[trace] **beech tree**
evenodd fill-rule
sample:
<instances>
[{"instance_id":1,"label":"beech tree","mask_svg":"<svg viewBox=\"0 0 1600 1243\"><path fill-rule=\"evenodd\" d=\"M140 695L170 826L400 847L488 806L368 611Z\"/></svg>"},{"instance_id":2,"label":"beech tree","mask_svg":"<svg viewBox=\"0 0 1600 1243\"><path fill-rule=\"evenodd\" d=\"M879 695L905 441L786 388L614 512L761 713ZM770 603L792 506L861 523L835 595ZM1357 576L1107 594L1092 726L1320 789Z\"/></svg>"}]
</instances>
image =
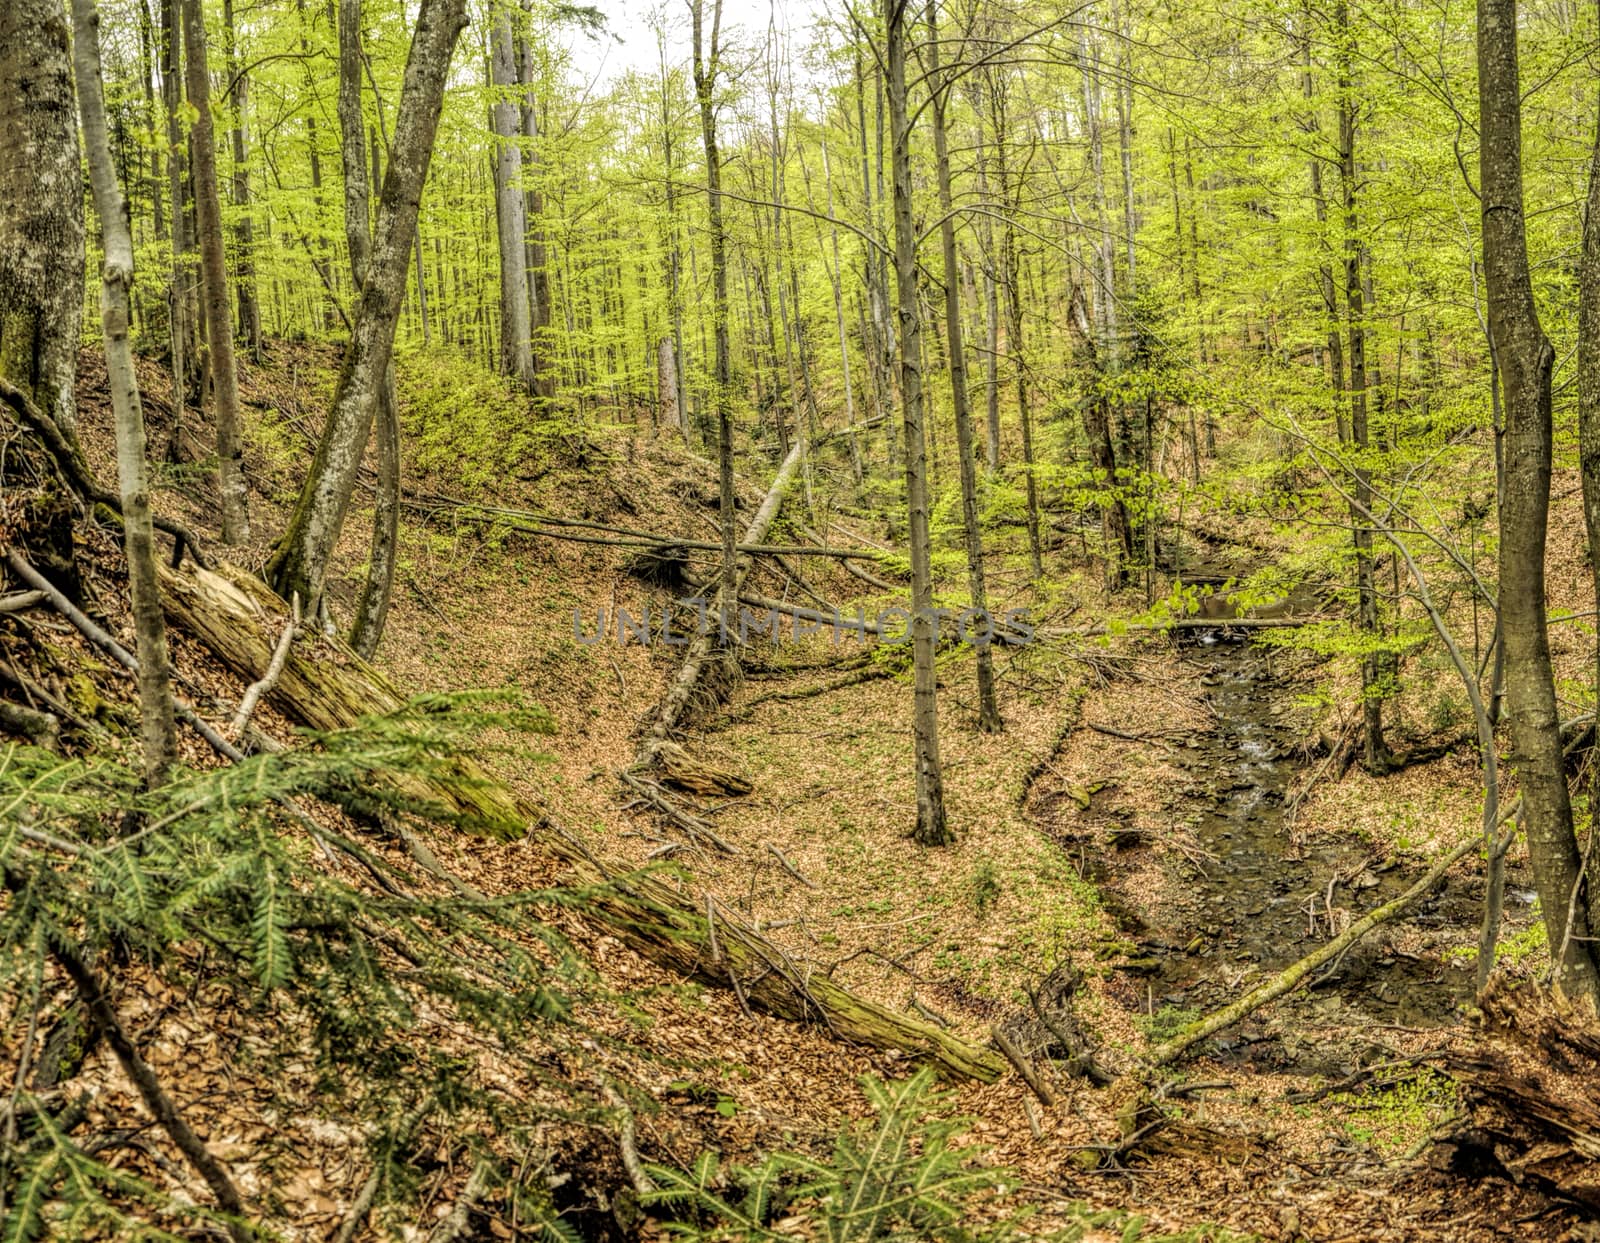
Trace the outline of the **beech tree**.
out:
<instances>
[{"instance_id":1,"label":"beech tree","mask_svg":"<svg viewBox=\"0 0 1600 1243\"><path fill-rule=\"evenodd\" d=\"M1484 272L1489 323L1505 399L1504 472L1498 560L1500 636L1506 655L1506 713L1523 800L1530 862L1551 949L1556 985L1572 1000L1592 1008L1600 1005L1600 973L1566 777L1545 610L1545 564L1552 453L1551 375L1555 353L1541 326L1530 277L1523 200L1521 103L1516 0L1478 0L1479 160Z\"/></svg>"},{"instance_id":2,"label":"beech tree","mask_svg":"<svg viewBox=\"0 0 1600 1243\"><path fill-rule=\"evenodd\" d=\"M62 0L10 0L0 7L0 202L7 206L0 214L0 374L16 385L68 435L75 427L74 384L77 372L78 324L83 298L83 208L80 181L78 129L73 109L66 18Z\"/></svg>"},{"instance_id":3,"label":"beech tree","mask_svg":"<svg viewBox=\"0 0 1600 1243\"><path fill-rule=\"evenodd\" d=\"M939 750L935 618L933 614L926 443L924 427L921 322L917 282L916 227L913 219L911 150L912 118L908 102L906 67L912 10L910 0L884 0L883 14L885 75L892 137L894 249L906 491L909 516L907 531L912 573L911 599L914 683L913 735L916 795L915 841L928 847L952 843L955 837L947 822Z\"/></svg>"},{"instance_id":4,"label":"beech tree","mask_svg":"<svg viewBox=\"0 0 1600 1243\"><path fill-rule=\"evenodd\" d=\"M229 284L224 257L224 242L204 22L199 0L182 0L188 98L196 112L191 134L197 224L202 255L201 275L216 429L223 542L241 544L249 539L248 494L243 474L240 417Z\"/></svg>"},{"instance_id":5,"label":"beech tree","mask_svg":"<svg viewBox=\"0 0 1600 1243\"><path fill-rule=\"evenodd\" d=\"M403 296L422 192L430 162L451 56L466 19L465 0L423 0L412 37L389 162L377 211L372 250L356 304L352 335L323 435L288 526L267 564L268 580L286 598L297 592L312 616L324 605L323 592L330 553L342 527L391 356L395 326Z\"/></svg>"},{"instance_id":6,"label":"beech tree","mask_svg":"<svg viewBox=\"0 0 1600 1243\"><path fill-rule=\"evenodd\" d=\"M141 734L146 781L158 785L178 758L165 623L160 603L146 458L145 427L129 337L129 290L134 276L134 252L124 213L124 203L107 140L97 13L94 0L73 0L73 64L94 199L101 224L103 252L101 312L115 429L124 538L137 649Z\"/></svg>"}]
</instances>

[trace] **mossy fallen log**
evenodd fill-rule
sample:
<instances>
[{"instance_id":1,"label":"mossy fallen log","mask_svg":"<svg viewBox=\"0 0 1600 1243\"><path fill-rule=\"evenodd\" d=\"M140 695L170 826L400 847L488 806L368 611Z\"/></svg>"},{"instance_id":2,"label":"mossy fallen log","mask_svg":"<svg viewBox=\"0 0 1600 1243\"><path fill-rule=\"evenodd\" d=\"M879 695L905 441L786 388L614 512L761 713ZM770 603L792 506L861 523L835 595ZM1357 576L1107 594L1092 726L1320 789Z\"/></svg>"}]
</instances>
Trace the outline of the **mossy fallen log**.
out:
<instances>
[{"instance_id":1,"label":"mossy fallen log","mask_svg":"<svg viewBox=\"0 0 1600 1243\"><path fill-rule=\"evenodd\" d=\"M531 832L583 880L608 880L585 907L586 915L653 963L684 977L734 990L742 1002L790 1020L819 1023L844 1041L905 1053L934 1065L949 1077L993 1081L1005 1067L996 1053L854 994L754 932L707 897L692 898L659 876L633 874L603 861L485 769L464 758L451 773L416 779L418 787L405 791L506 838ZM236 567L219 565L208 571L191 566L162 572L163 603L170 620L201 643L245 681L262 678L290 615L288 606L262 582ZM338 639L309 634L293 645L268 699L291 719L321 731L347 728L363 717L397 710L405 700L391 682Z\"/></svg>"},{"instance_id":2,"label":"mossy fallen log","mask_svg":"<svg viewBox=\"0 0 1600 1243\"><path fill-rule=\"evenodd\" d=\"M290 618L288 606L265 583L237 567L219 563L208 570L188 566L180 570L161 570L162 603L169 620L192 635L249 684L265 677L279 639ZM406 698L382 675L339 639L308 632L293 645L267 699L303 726L326 731L348 728L362 717L390 713L402 707ZM460 757L449 766L458 780L415 780L402 794L439 809L444 817L467 823L505 841L525 834L530 821L529 812L505 786L468 758Z\"/></svg>"}]
</instances>

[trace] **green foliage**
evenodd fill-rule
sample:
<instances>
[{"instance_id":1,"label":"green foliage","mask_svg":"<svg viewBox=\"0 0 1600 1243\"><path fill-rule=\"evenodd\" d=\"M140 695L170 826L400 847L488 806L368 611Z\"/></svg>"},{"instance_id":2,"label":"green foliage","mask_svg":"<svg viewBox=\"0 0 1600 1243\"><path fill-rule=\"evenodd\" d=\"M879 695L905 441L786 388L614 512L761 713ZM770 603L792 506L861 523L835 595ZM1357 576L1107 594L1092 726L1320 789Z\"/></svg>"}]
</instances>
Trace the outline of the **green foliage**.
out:
<instances>
[{"instance_id":1,"label":"green foliage","mask_svg":"<svg viewBox=\"0 0 1600 1243\"><path fill-rule=\"evenodd\" d=\"M301 807L316 799L345 803L359 789L372 809L417 825L435 809L392 791L422 775L444 775L467 749L482 751L485 734L549 727L538 711L481 695L427 698L348 730L308 736L300 746L209 771L182 770L153 792L119 764L12 745L0 751L0 871L8 895L0 935L0 987L32 1002L12 1015L15 1024L46 1002L40 983L50 953L64 946L111 982L126 963L183 991L206 983L208 996L254 1016L251 1042L234 1050L270 1094L297 1077L284 1067L310 1064L324 1096L372 1133L379 1168L405 1165L401 1116L423 1105L464 1134L479 1125L512 1136L557 1112L582 1111L587 1103L550 1067L556 1058L584 1059L585 1043L599 1038L578 1021L575 1007L598 988L581 958L543 916L589 896L581 890L529 891L481 900L440 893L432 877L390 861L356 832L310 821ZM41 1110L29 1110L18 1147L0 1170L9 1210L4 1238L78 1237L97 1222L165 1238L154 1222L199 1214L95 1159ZM533 1089L510 1100L481 1076L472 1047L481 1047ZM404 1200L410 1182L400 1175L385 1178L385 1200ZM276 1109L304 1108L285 1092ZM470 1041L443 1039L449 1031L472 1033Z\"/></svg>"},{"instance_id":2,"label":"green foliage","mask_svg":"<svg viewBox=\"0 0 1600 1243\"><path fill-rule=\"evenodd\" d=\"M778 1229L780 1214L803 1217L825 1243L867 1243L871 1240L962 1240L1007 1237L1008 1227L977 1228L971 1222L979 1198L990 1198L1015 1183L1002 1171L980 1166L974 1149L955 1150L950 1141L964 1129L962 1121L929 1114L945 1105L934 1089L932 1071L926 1070L899 1084L886 1084L869 1077L862 1086L877 1118L841 1131L830 1160L789 1152L773 1154L758 1165L724 1168L715 1153L703 1153L688 1171L662 1166L649 1167L659 1189L644 1199L647 1205L672 1211L682 1219L671 1224L682 1235L699 1240L760 1241L793 1236Z\"/></svg>"}]
</instances>

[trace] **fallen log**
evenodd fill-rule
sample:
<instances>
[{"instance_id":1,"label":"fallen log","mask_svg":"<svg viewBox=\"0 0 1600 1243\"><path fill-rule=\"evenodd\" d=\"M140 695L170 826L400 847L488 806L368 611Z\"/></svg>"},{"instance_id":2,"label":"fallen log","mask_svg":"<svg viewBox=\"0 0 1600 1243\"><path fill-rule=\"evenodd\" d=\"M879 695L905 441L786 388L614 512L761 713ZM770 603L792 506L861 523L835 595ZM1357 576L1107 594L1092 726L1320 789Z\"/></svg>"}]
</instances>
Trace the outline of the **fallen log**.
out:
<instances>
[{"instance_id":1,"label":"fallen log","mask_svg":"<svg viewBox=\"0 0 1600 1243\"><path fill-rule=\"evenodd\" d=\"M162 605L169 619L195 637L248 683L263 681L270 670L284 630L294 624L289 607L260 580L232 565L218 564L212 570L161 568ZM266 698L302 724L324 732L347 728L364 716L386 714L401 708L406 700L384 676L360 658L340 640L308 631L289 648ZM526 832L530 817L512 793L467 757L452 760L451 780L443 782L414 778L401 793L424 804L439 808L445 818L469 823L501 839L517 838Z\"/></svg>"},{"instance_id":2,"label":"fallen log","mask_svg":"<svg viewBox=\"0 0 1600 1243\"><path fill-rule=\"evenodd\" d=\"M635 768L648 768L655 763L659 747L668 741L686 718L691 707L702 694L702 682L707 670L726 650L719 645L718 624L701 627L692 641L684 661L662 701L652 724L645 734L636 753ZM759 545L775 517L803 456L804 440L798 438L781 466L760 506L747 527L742 542L746 545ZM739 555L736 565L735 596L748 574L751 563L750 553ZM720 690L714 690L710 696L713 700L721 698Z\"/></svg>"},{"instance_id":3,"label":"fallen log","mask_svg":"<svg viewBox=\"0 0 1600 1243\"><path fill-rule=\"evenodd\" d=\"M747 1003L793 1021L820 1023L845 1041L912 1054L956 1078L993 1081L1005 1068L997 1054L851 993L790 956L718 906L700 909L662 879L609 866L479 765L462 758L451 771L415 779L403 792L483 823L502 837L531 832L582 881L607 881L584 906L584 914L650 961L667 970L715 986L733 988ZM207 571L190 566L162 574L162 592L169 617L248 683L262 679L290 617L289 607L260 581L233 566ZM267 698L293 720L324 731L348 728L365 716L393 711L404 702L398 689L341 641L308 632L289 652Z\"/></svg>"}]
</instances>

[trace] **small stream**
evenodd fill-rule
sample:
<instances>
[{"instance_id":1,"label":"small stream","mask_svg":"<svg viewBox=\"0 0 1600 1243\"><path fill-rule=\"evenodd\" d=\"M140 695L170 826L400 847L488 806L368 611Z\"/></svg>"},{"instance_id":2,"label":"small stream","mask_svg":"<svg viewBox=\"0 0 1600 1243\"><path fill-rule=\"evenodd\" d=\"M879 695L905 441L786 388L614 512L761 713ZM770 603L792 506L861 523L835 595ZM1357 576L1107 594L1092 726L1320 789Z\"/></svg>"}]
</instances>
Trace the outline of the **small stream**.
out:
<instances>
[{"instance_id":1,"label":"small stream","mask_svg":"<svg viewBox=\"0 0 1600 1243\"><path fill-rule=\"evenodd\" d=\"M1195 860L1167 850L1176 895L1155 912L1142 909L1138 894L1119 882L1132 871L1133 852L1103 851L1098 878L1110 908L1140 948L1129 968L1144 978L1145 1008L1207 1011L1235 997L1246 972L1254 979L1287 966L1414 882L1416 862L1387 860L1357 836L1320 830L1297 840L1283 803L1300 765L1294 753L1296 735L1286 722L1289 690L1272 675L1268 654L1209 630L1185 650L1185 659L1196 665L1216 720L1213 731L1184 740L1173 759L1191 778L1172 808L1176 815L1199 813L1192 830L1207 858ZM1435 1025L1451 1022L1459 1003L1471 997L1471 964L1446 964L1435 949L1412 955L1393 948L1381 929L1323 972L1323 979L1276 1004L1278 1016L1297 1010L1311 1023ZM1390 927L1471 928L1478 922L1481 897L1469 883L1451 880ZM1301 1061L1255 1036L1250 1023L1218 1043L1219 1050L1269 1061L1277 1068Z\"/></svg>"}]
</instances>

